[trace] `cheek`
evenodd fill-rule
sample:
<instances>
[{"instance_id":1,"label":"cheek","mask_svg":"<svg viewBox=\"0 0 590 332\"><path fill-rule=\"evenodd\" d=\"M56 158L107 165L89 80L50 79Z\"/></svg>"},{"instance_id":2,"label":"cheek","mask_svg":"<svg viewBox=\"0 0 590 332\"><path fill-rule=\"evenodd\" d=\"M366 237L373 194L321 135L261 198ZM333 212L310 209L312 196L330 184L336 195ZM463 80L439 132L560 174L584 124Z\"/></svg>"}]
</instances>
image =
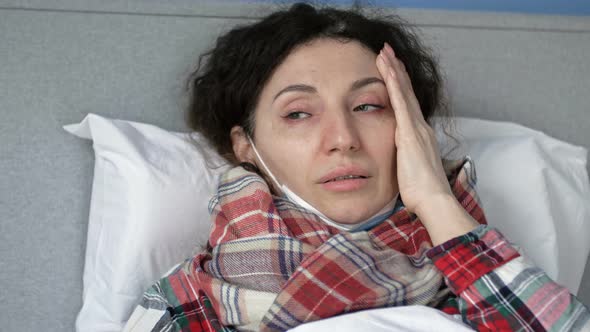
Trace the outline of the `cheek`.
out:
<instances>
[{"instance_id":1,"label":"cheek","mask_svg":"<svg viewBox=\"0 0 590 332\"><path fill-rule=\"evenodd\" d=\"M379 165L383 170L390 170L394 174L396 170L396 157L395 134L395 121L390 123L386 123L377 130L373 131L371 142L370 140L371 147L369 147L373 156Z\"/></svg>"},{"instance_id":2,"label":"cheek","mask_svg":"<svg viewBox=\"0 0 590 332\"><path fill-rule=\"evenodd\" d=\"M280 182L287 184L290 188L299 187L298 184L304 180L308 174L311 156L311 148L308 142L298 139L280 137L282 138L275 137L275 139L269 139L264 146L264 151L272 151L272 153L267 153L264 158L267 165Z\"/></svg>"}]
</instances>

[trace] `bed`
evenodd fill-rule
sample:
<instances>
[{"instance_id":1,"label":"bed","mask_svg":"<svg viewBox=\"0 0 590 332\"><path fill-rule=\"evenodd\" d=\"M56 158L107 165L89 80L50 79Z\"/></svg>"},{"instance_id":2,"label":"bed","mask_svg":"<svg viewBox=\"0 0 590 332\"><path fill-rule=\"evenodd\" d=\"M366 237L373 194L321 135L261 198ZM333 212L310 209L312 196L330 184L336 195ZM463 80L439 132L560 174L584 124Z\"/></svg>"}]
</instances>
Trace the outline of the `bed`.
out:
<instances>
[{"instance_id":1,"label":"bed","mask_svg":"<svg viewBox=\"0 0 590 332\"><path fill-rule=\"evenodd\" d=\"M0 209L5 218L0 229L0 282L0 323L3 330L72 331L83 300L83 277L87 247L88 224L95 163L92 143L75 137L62 129L64 125L78 123L90 113L113 119L122 119L155 125L168 131L183 132L184 79L194 66L198 55L209 47L219 33L235 25L261 16L270 6L264 3L225 1L150 1L106 2L54 0L38 1L4 0L0 7L0 107L2 117L0 124L0 182L2 186ZM590 149L590 97L588 86L590 74L590 17L577 17L401 9L399 13L419 27L427 44L431 44L438 55L446 77L453 111L459 116L479 119L517 123L582 148ZM590 264L578 257L572 264L579 270L578 296L586 305L590 305ZM568 230L588 239L588 227ZM564 249L556 257L563 262L572 259Z\"/></svg>"}]
</instances>

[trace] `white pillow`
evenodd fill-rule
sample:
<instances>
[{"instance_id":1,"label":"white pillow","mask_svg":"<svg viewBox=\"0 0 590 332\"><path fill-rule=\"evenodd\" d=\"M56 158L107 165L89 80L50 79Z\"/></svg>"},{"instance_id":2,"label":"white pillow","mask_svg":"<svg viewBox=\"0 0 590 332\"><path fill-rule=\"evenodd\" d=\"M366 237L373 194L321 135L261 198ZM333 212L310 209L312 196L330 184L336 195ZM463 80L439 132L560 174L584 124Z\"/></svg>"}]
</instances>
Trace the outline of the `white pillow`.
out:
<instances>
[{"instance_id":1,"label":"white pillow","mask_svg":"<svg viewBox=\"0 0 590 332\"><path fill-rule=\"evenodd\" d=\"M586 167L588 150L553 138L543 133L514 123L465 118L456 118L456 124L462 146L451 155L469 155L473 158L478 179L477 188L489 224L497 228L514 243L521 247L525 255L546 272L552 279L569 288L572 293L577 294L590 248L590 204L590 186ZM441 135L437 132L442 150L449 145L447 139Z\"/></svg>"},{"instance_id":2,"label":"white pillow","mask_svg":"<svg viewBox=\"0 0 590 332\"><path fill-rule=\"evenodd\" d=\"M217 176L227 167L209 168L203 155L209 155L208 159L211 166L222 165L221 159L202 145L198 147L190 142L187 134L174 133L149 125L125 121L113 120L90 114L81 123L63 127L69 132L83 138L92 139L95 153L95 164L83 279L83 305L76 321L76 331L121 331L144 290L175 264L191 256L196 246L206 244L210 227L210 221L207 206L211 195L217 187ZM203 140L196 136L197 141Z\"/></svg>"},{"instance_id":3,"label":"white pillow","mask_svg":"<svg viewBox=\"0 0 590 332\"><path fill-rule=\"evenodd\" d=\"M84 302L75 324L78 331L120 331L146 288L176 263L192 255L194 247L205 246L210 224L207 209L208 200L215 190L216 178L228 167L199 139L199 149L187 140L187 134L169 132L150 125L118 120L113 120L90 114L81 123L63 127L79 137L93 139L96 158L84 272ZM590 234L589 186L586 168L586 150L551 138L541 133L515 124L471 119L457 118L457 127L467 143L454 154L470 154L474 159L479 180L478 188L489 222L522 247L528 256L552 277L575 293L579 287L590 245L584 234ZM209 169L206 160L221 167ZM440 135L443 146L449 146Z\"/></svg>"}]
</instances>

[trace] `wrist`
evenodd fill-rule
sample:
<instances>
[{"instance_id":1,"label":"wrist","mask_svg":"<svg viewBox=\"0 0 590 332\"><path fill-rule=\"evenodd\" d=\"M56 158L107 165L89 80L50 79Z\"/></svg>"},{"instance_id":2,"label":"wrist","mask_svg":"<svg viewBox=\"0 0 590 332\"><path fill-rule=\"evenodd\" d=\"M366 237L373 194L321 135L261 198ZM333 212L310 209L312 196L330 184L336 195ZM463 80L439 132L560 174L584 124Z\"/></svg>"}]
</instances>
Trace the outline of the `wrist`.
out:
<instances>
[{"instance_id":1,"label":"wrist","mask_svg":"<svg viewBox=\"0 0 590 332\"><path fill-rule=\"evenodd\" d=\"M468 233L477 227L480 224L472 218L454 196L447 194L441 194L433 197L423 204L416 208L415 212L427 230L434 245L438 245L458 236Z\"/></svg>"}]
</instances>

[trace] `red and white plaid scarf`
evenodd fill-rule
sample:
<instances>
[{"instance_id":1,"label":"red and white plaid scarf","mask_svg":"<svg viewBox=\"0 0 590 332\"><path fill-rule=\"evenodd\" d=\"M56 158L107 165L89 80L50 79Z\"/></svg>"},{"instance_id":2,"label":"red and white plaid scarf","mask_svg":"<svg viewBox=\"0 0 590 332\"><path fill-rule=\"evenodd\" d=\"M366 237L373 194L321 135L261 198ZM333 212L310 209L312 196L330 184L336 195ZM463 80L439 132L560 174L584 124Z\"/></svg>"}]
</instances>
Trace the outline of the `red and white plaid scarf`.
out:
<instances>
[{"instance_id":1,"label":"red and white plaid scarf","mask_svg":"<svg viewBox=\"0 0 590 332\"><path fill-rule=\"evenodd\" d=\"M323 223L320 219L288 201L272 196L266 183L260 176L238 167L231 170L222 177L216 197L210 203L214 223L206 252L198 255L182 268L192 291L206 294L221 326L231 326L242 330L283 331L303 323L363 309L405 305L436 305L447 293L442 276L425 254L432 246L429 234L418 218L404 208L370 230L351 233L340 231ZM481 223L486 223L470 178L472 165L470 158L454 165L454 172L449 175L454 193L466 210ZM174 290L178 303L184 307L180 290Z\"/></svg>"}]
</instances>

